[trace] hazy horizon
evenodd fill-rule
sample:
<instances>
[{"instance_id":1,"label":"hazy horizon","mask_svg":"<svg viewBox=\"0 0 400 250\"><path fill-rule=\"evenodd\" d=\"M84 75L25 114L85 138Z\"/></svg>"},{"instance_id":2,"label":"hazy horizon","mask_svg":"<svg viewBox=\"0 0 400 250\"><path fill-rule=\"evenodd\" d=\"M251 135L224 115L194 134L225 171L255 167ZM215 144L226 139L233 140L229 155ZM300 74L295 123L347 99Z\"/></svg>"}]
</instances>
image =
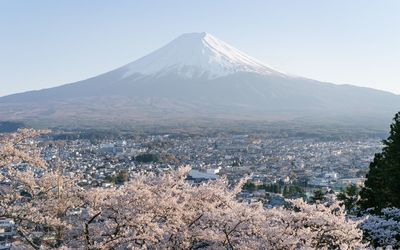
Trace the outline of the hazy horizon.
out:
<instances>
[{"instance_id":1,"label":"hazy horizon","mask_svg":"<svg viewBox=\"0 0 400 250\"><path fill-rule=\"evenodd\" d=\"M221 1L210 5L208 1L197 3L147 1L135 3L124 1L112 4L104 1L88 2L71 1L54 3L50 1L42 1L31 3L20 1L0 3L0 29L3 35L1 50L2 58L0 62L0 96L57 86L82 80L104 73L136 60L159 48L183 33L198 32L207 32L229 43L264 63L284 72L317 80L339 84L348 84L378 89L400 94L400 86L397 82L398 76L396 65L400 65L400 36L396 29L400 23L400 18L397 14L400 9L400 3L396 1L385 1L377 3L366 3L362 1L336 1L332 3L313 1L307 5L285 1L276 2L268 1L256 1L250 6L244 3Z\"/></svg>"}]
</instances>

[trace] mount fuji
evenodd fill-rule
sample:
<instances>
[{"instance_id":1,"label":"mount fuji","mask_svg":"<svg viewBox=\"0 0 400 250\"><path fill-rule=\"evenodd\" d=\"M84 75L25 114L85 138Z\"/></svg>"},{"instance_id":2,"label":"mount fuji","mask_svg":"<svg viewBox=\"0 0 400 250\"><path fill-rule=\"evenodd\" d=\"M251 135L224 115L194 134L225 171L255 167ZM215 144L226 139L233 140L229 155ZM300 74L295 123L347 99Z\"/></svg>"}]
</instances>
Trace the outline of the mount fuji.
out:
<instances>
[{"instance_id":1,"label":"mount fuji","mask_svg":"<svg viewBox=\"0 0 400 250\"><path fill-rule=\"evenodd\" d=\"M145 75L156 75L161 76L170 73L174 73L178 74L182 77L187 78L203 77L209 79L213 79L235 73L240 72L247 72L270 75L281 75L278 71L271 69L260 62L237 49L207 33L192 33L182 35L162 48L134 62L129 64L124 67L127 71L124 76L129 76L138 73Z\"/></svg>"},{"instance_id":2,"label":"mount fuji","mask_svg":"<svg viewBox=\"0 0 400 250\"><path fill-rule=\"evenodd\" d=\"M52 88L0 97L0 121L23 121L34 125L49 126L97 126L105 124L126 124L138 122L155 122L210 119L267 121L301 119L328 120L338 120L344 117L365 122L371 119L388 119L400 109L400 96L387 92L367 88L321 82L284 73L270 67L239 50L207 33L191 33L182 35L161 48L131 63L106 73L81 81Z\"/></svg>"}]
</instances>

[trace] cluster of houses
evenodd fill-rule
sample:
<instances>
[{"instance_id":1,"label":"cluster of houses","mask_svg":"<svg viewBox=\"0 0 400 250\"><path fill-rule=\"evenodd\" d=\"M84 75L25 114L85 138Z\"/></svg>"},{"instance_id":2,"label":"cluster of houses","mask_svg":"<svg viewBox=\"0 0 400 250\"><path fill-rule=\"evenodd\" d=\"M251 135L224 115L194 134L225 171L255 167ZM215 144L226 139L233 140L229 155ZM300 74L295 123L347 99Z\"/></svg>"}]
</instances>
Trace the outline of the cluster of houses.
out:
<instances>
[{"instance_id":1,"label":"cluster of houses","mask_svg":"<svg viewBox=\"0 0 400 250\"><path fill-rule=\"evenodd\" d=\"M5 218L0 218L0 250L7 250L11 249L12 243L14 238L16 234L15 228L15 224L13 220Z\"/></svg>"},{"instance_id":2,"label":"cluster of houses","mask_svg":"<svg viewBox=\"0 0 400 250\"><path fill-rule=\"evenodd\" d=\"M64 175L76 175L81 176L79 184L83 187L100 186L105 188L121 185L126 181L134 178L137 174L150 172L161 173L171 171L183 165L190 165L193 169L188 173L187 181L195 185L206 181L215 180L225 175L233 184L246 176L250 176L249 183L265 187L269 185L288 186L301 186L308 193L317 188L323 188L327 190L338 190L351 184L362 185L370 162L376 152L380 151L382 147L379 138L374 138L355 140L323 140L315 138L270 138L262 134L250 135L214 134L210 135L183 136L165 135L142 135L129 138L89 140L84 139L68 140L55 140L50 137L43 138L40 143L43 158L49 163L50 168L62 168ZM286 202L282 193L262 189L244 190L238 194L237 199L248 203L261 201L267 207L285 206ZM14 222L6 218L0 218L0 250L10 249L13 239L16 235ZM22 171L30 167L26 163L14 166ZM83 212L71 210L71 216Z\"/></svg>"},{"instance_id":3,"label":"cluster of houses","mask_svg":"<svg viewBox=\"0 0 400 250\"><path fill-rule=\"evenodd\" d=\"M295 183L315 187L327 187L338 189L351 183L362 183L370 162L376 152L380 151L382 146L378 138L374 138L355 140L323 140L316 138L270 138L262 134L248 135L220 134L188 136L160 135L152 135L144 134L134 138L104 139L93 141L81 139L64 141L55 143L43 142L43 156L50 162L59 157L65 164L64 174L78 174L82 177L81 184L85 185L109 187L115 184L115 179L122 173L128 175L128 179L133 178L139 173L169 171L184 165L189 165L193 168L188 179L194 182L201 180L214 179L222 175L227 176L229 180L236 181L251 173L254 182L268 183ZM139 157L145 154L153 157Z\"/></svg>"}]
</instances>

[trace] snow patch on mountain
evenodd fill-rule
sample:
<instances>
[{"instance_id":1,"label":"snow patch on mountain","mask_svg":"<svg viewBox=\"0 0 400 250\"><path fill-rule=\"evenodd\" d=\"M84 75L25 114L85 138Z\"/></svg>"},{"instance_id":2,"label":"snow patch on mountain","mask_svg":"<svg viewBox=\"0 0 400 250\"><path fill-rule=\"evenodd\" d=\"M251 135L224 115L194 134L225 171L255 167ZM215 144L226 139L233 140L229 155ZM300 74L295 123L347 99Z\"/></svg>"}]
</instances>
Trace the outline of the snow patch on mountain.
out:
<instances>
[{"instance_id":1,"label":"snow patch on mountain","mask_svg":"<svg viewBox=\"0 0 400 250\"><path fill-rule=\"evenodd\" d=\"M239 72L249 72L261 74L286 76L281 72L267 66L239 50L207 33L193 33L183 34L166 45L150 54L139 59L123 67L124 72L123 78L138 74L158 76L174 73L186 78L203 77L211 79Z\"/></svg>"}]
</instances>

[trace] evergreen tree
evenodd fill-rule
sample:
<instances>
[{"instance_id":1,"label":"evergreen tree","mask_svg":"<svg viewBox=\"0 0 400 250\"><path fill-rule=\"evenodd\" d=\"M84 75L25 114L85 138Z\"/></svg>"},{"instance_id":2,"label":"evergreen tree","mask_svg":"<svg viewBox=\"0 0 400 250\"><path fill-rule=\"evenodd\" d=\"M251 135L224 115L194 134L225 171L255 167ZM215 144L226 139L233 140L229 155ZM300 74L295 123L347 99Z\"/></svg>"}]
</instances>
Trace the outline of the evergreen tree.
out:
<instances>
[{"instance_id":1,"label":"evergreen tree","mask_svg":"<svg viewBox=\"0 0 400 250\"><path fill-rule=\"evenodd\" d=\"M318 190L315 190L312 197L311 198L311 202L314 203L322 203L325 199L325 193L320 189L316 189Z\"/></svg>"},{"instance_id":2,"label":"evergreen tree","mask_svg":"<svg viewBox=\"0 0 400 250\"><path fill-rule=\"evenodd\" d=\"M248 182L244 184L243 189L246 190L253 191L257 189L257 186L252 182Z\"/></svg>"},{"instance_id":3,"label":"evergreen tree","mask_svg":"<svg viewBox=\"0 0 400 250\"><path fill-rule=\"evenodd\" d=\"M267 190L267 192L273 192L273 184L269 184Z\"/></svg>"},{"instance_id":4,"label":"evergreen tree","mask_svg":"<svg viewBox=\"0 0 400 250\"><path fill-rule=\"evenodd\" d=\"M276 193L281 193L280 190L281 189L279 185L280 184L274 184L273 188L273 192Z\"/></svg>"},{"instance_id":5,"label":"evergreen tree","mask_svg":"<svg viewBox=\"0 0 400 250\"><path fill-rule=\"evenodd\" d=\"M285 198L287 198L289 195L289 191L287 185L285 185L283 189L283 193L282 193Z\"/></svg>"},{"instance_id":6,"label":"evergreen tree","mask_svg":"<svg viewBox=\"0 0 400 250\"><path fill-rule=\"evenodd\" d=\"M344 190L337 195L337 199L342 202L346 209L349 213L355 213L355 211L357 207L357 202L359 199L359 188L354 184L347 186Z\"/></svg>"},{"instance_id":7,"label":"evergreen tree","mask_svg":"<svg viewBox=\"0 0 400 250\"><path fill-rule=\"evenodd\" d=\"M360 204L363 209L372 208L376 211L380 211L383 207L400 207L400 112L396 114L390 127L390 134L387 139L383 141L384 146L382 152L375 155L375 157L369 168L365 185L360 194L361 197Z\"/></svg>"}]
</instances>

